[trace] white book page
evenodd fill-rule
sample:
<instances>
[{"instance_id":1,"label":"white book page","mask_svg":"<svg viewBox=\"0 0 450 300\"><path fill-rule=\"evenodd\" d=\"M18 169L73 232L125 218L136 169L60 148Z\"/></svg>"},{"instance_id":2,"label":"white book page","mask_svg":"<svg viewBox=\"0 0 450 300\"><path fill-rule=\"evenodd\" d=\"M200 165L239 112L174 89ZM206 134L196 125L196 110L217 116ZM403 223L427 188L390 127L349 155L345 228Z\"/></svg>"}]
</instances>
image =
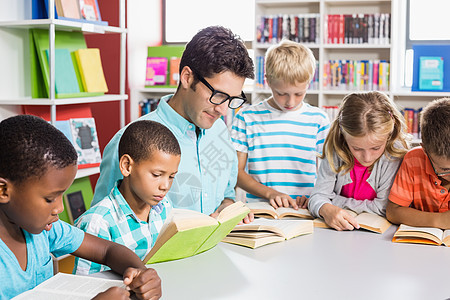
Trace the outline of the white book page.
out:
<instances>
[{"instance_id":1,"label":"white book page","mask_svg":"<svg viewBox=\"0 0 450 300\"><path fill-rule=\"evenodd\" d=\"M402 223L399 227L398 231L411 232L424 232L434 236L442 240L443 231L442 230L438 228L426 227L416 227L410 226L403 224Z\"/></svg>"},{"instance_id":2,"label":"white book page","mask_svg":"<svg viewBox=\"0 0 450 300\"><path fill-rule=\"evenodd\" d=\"M19 295L12 299L17 300L23 299L44 300L58 300L62 299L67 300L78 300L91 299L99 293L104 291L111 287L117 286L121 287L125 287L122 280L112 280L86 276L74 275L62 273L59 273L45 281L33 289Z\"/></svg>"}]
</instances>

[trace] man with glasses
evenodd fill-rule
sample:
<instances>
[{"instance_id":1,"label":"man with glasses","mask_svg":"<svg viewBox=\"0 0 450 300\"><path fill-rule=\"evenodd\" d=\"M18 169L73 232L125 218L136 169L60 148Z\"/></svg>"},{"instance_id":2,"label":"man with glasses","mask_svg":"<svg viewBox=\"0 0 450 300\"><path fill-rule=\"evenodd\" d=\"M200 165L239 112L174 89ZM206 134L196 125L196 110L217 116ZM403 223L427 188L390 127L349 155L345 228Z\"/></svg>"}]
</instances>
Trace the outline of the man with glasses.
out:
<instances>
[{"instance_id":1,"label":"man with glasses","mask_svg":"<svg viewBox=\"0 0 450 300\"><path fill-rule=\"evenodd\" d=\"M143 116L138 120L152 120L162 123L174 133L181 147L181 161L171 189L167 195L174 207L195 210L215 217L224 207L234 202L237 173L237 155L231 143L227 127L220 117L226 115L229 108L238 108L247 100L242 90L245 78L254 78L253 63L241 39L229 30L219 26L212 26L199 31L187 45L180 61L180 81L175 94L163 97L155 111ZM105 148L100 169L100 176L96 186L93 205L105 197L122 177L119 168L118 143L125 128L122 128L112 139ZM160 174L160 170L149 170L157 178ZM243 222L249 222L253 216L249 216Z\"/></svg>"},{"instance_id":2,"label":"man with glasses","mask_svg":"<svg viewBox=\"0 0 450 300\"><path fill-rule=\"evenodd\" d=\"M450 98L444 98L430 102L423 110L421 114L420 126L422 138L422 147L415 148L409 151L405 156L398 172L390 193L386 214L388 219L393 223L421 227L435 227L443 229L450 229L450 196L449 192L450 186Z\"/></svg>"}]
</instances>

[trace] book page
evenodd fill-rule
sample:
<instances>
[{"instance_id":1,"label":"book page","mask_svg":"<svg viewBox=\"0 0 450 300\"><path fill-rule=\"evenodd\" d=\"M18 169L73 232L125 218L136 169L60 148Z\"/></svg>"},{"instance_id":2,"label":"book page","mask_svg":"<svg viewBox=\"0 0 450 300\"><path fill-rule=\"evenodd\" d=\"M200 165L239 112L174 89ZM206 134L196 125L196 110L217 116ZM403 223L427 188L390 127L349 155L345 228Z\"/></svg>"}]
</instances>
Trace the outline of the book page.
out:
<instances>
[{"instance_id":1,"label":"book page","mask_svg":"<svg viewBox=\"0 0 450 300\"><path fill-rule=\"evenodd\" d=\"M57 300L61 299L86 300L91 299L99 293L104 291L111 287L117 286L125 288L125 286L121 280L113 280L93 277L74 275L62 273L59 273L45 281L33 289L19 295L13 299L18 300L22 299L45 300Z\"/></svg>"},{"instance_id":2,"label":"book page","mask_svg":"<svg viewBox=\"0 0 450 300\"><path fill-rule=\"evenodd\" d=\"M371 213L365 213L362 213L356 217L356 221L360 224L361 227L367 230L373 231L378 233L382 233L386 231L391 225L391 223L385 219L385 218L375 214Z\"/></svg>"},{"instance_id":3,"label":"book page","mask_svg":"<svg viewBox=\"0 0 450 300\"><path fill-rule=\"evenodd\" d=\"M275 209L267 202L250 202L245 205L256 215L262 215L263 217L267 217L277 219L278 215Z\"/></svg>"},{"instance_id":4,"label":"book page","mask_svg":"<svg viewBox=\"0 0 450 300\"><path fill-rule=\"evenodd\" d=\"M278 213L279 218L290 217L299 217L303 218L312 219L313 218L308 210L303 208L296 209L289 207L280 207L276 209L277 215Z\"/></svg>"},{"instance_id":5,"label":"book page","mask_svg":"<svg viewBox=\"0 0 450 300\"><path fill-rule=\"evenodd\" d=\"M217 220L211 217L200 212L186 209L172 209L171 213L167 219L165 223L169 223L171 222L176 223L177 227L180 231L198 227L212 225L218 225ZM163 232L164 225L160 232Z\"/></svg>"},{"instance_id":6,"label":"book page","mask_svg":"<svg viewBox=\"0 0 450 300\"><path fill-rule=\"evenodd\" d=\"M449 248L450 246L450 230L448 229L444 231L442 240L444 245L448 246Z\"/></svg>"},{"instance_id":7,"label":"book page","mask_svg":"<svg viewBox=\"0 0 450 300\"><path fill-rule=\"evenodd\" d=\"M282 236L286 239L289 239L304 233L312 233L313 229L313 224L312 220L273 220L260 218L255 220L249 224L237 225L233 231L246 230L271 231L278 235Z\"/></svg>"},{"instance_id":8,"label":"book page","mask_svg":"<svg viewBox=\"0 0 450 300\"><path fill-rule=\"evenodd\" d=\"M421 239L429 240L436 244L440 245L442 242L443 231L439 228L425 227L416 227L410 226L403 224L401 224L398 229L394 236L395 241L401 241L406 238L407 242L420 242L420 238Z\"/></svg>"}]
</instances>

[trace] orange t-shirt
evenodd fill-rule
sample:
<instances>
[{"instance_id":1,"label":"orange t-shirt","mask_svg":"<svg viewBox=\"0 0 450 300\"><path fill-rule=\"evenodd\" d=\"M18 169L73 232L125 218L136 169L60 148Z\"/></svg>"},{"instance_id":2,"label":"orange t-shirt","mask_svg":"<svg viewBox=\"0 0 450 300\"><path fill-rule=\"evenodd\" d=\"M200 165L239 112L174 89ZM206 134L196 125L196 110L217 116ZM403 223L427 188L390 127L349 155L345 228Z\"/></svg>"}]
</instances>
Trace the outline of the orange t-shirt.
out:
<instances>
[{"instance_id":1,"label":"orange t-shirt","mask_svg":"<svg viewBox=\"0 0 450 300\"><path fill-rule=\"evenodd\" d=\"M450 194L448 190L441 185L441 181L435 173L428 157L422 148L418 147L411 150L406 154L399 169L389 195L389 200L401 206L408 206L422 211L431 212L444 212L449 210L450 200Z\"/></svg>"}]
</instances>

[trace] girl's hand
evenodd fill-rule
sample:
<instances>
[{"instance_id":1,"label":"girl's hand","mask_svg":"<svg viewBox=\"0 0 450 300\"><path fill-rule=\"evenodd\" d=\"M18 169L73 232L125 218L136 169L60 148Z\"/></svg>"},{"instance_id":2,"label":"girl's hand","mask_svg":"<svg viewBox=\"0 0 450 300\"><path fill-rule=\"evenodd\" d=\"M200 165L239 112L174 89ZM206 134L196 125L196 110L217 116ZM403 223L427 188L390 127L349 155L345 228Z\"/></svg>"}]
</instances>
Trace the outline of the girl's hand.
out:
<instances>
[{"instance_id":1,"label":"girl's hand","mask_svg":"<svg viewBox=\"0 0 450 300\"><path fill-rule=\"evenodd\" d=\"M162 295L161 280L156 271L152 268L148 268L138 269L130 267L126 269L123 275L124 280L124 284L127 285L129 289L135 293L138 299L150 299L154 300L159 299Z\"/></svg>"},{"instance_id":2,"label":"girl's hand","mask_svg":"<svg viewBox=\"0 0 450 300\"><path fill-rule=\"evenodd\" d=\"M346 230L353 230L354 228L359 229L360 227L356 220L346 211L338 207L328 203L322 206L319 211L319 214L323 217L325 222L331 227L339 231Z\"/></svg>"},{"instance_id":3,"label":"girl's hand","mask_svg":"<svg viewBox=\"0 0 450 300\"><path fill-rule=\"evenodd\" d=\"M297 200L297 204L299 208L302 208L307 209L309 198L305 197L307 196L301 196L303 197L298 196L296 200Z\"/></svg>"},{"instance_id":4,"label":"girl's hand","mask_svg":"<svg viewBox=\"0 0 450 300\"><path fill-rule=\"evenodd\" d=\"M130 295L129 291L119 287L112 287L107 290L99 294L92 299L95 300L99 300L103 299L107 300L112 299L116 299L121 300L130 299Z\"/></svg>"},{"instance_id":5,"label":"girl's hand","mask_svg":"<svg viewBox=\"0 0 450 300\"><path fill-rule=\"evenodd\" d=\"M275 209L279 207L288 207L292 206L294 209L298 209L297 201L293 199L288 195L274 190L274 192L270 194L268 198L270 203Z\"/></svg>"}]
</instances>

